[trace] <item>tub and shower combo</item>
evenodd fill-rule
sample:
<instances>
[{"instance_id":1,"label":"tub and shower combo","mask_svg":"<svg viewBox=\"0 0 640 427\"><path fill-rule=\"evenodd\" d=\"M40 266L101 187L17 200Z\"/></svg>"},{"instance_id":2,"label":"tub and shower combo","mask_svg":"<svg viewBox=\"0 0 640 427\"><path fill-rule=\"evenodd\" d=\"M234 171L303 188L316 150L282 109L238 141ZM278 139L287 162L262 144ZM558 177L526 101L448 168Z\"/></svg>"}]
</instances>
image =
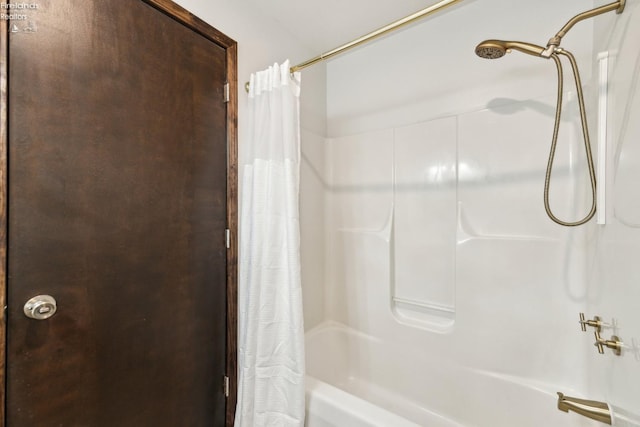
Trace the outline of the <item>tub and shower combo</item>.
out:
<instances>
[{"instance_id":1,"label":"tub and shower combo","mask_svg":"<svg viewBox=\"0 0 640 427\"><path fill-rule=\"evenodd\" d=\"M557 393L552 385L537 383L518 378L475 370L444 361L431 362L423 356L404 354L393 346L339 324L328 324L307 333L307 427L419 427L513 426L524 427L557 426L572 427L601 425L597 422L568 416L556 408Z\"/></svg>"},{"instance_id":2,"label":"tub and shower combo","mask_svg":"<svg viewBox=\"0 0 640 427\"><path fill-rule=\"evenodd\" d=\"M324 258L323 293L323 318L306 331L306 427L559 427L612 425L639 426L625 401L618 408L615 390L597 390L606 380L597 372L618 363L635 370L631 331L602 316L578 285L601 248L593 248L596 201L596 168L588 131L596 128L581 86L580 73L591 75L591 70L579 70L574 56L562 46L563 39L576 23L606 13L612 20L626 8L622 0L574 16L545 46L523 41L476 40L476 53L480 58L497 59L512 51L524 68L538 61L527 54L546 60L545 82L558 90L541 100L508 100L396 126L326 139L322 155ZM455 2L445 1L358 40L357 45L434 12ZM353 47L353 42L306 63L301 68ZM497 74L502 63L473 58ZM570 140L569 153L557 148L559 136ZM637 5L626 4L633 24ZM533 150L513 161L524 147ZM572 73L563 73L563 62L570 64ZM550 189L563 193L561 197L550 195ZM303 170L302 192L307 184ZM304 304L316 304L317 296ZM622 95L614 102L626 103ZM613 373L622 378L622 368Z\"/></svg>"}]
</instances>

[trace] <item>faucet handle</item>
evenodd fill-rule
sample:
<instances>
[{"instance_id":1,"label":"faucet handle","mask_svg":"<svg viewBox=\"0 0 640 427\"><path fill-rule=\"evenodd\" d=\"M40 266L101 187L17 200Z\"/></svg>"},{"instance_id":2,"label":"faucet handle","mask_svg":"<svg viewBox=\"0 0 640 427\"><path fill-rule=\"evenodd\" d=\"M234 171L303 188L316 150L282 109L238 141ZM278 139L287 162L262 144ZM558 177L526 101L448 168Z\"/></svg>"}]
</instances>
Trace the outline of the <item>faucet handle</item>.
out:
<instances>
[{"instance_id":1,"label":"faucet handle","mask_svg":"<svg viewBox=\"0 0 640 427\"><path fill-rule=\"evenodd\" d=\"M582 331L586 331L586 327L589 326L593 327L599 332L601 331L603 326L608 326L608 324L604 323L600 317L598 316L594 316L594 318L589 320L585 320L585 316L584 313L580 313L580 320L579 322L581 326Z\"/></svg>"},{"instance_id":2,"label":"faucet handle","mask_svg":"<svg viewBox=\"0 0 640 427\"><path fill-rule=\"evenodd\" d=\"M595 334L596 341L594 344L598 349L598 353L603 354L604 354L604 349L603 342L606 341L602 339L598 330L596 330L594 334Z\"/></svg>"},{"instance_id":3,"label":"faucet handle","mask_svg":"<svg viewBox=\"0 0 640 427\"><path fill-rule=\"evenodd\" d=\"M612 336L610 340L602 339L600 335L599 331L595 331L596 342L594 345L598 348L598 352L603 355L604 351L604 347L610 348L616 356L620 356L622 352L623 343L620 338L615 335Z\"/></svg>"}]
</instances>

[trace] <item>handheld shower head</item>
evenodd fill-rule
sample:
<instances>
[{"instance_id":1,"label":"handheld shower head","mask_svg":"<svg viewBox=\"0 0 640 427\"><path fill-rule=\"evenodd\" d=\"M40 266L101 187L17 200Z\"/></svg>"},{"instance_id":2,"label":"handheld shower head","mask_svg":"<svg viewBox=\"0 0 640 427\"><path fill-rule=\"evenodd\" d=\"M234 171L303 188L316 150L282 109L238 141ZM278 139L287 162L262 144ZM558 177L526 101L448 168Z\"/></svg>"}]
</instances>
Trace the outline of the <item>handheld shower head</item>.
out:
<instances>
[{"instance_id":1,"label":"handheld shower head","mask_svg":"<svg viewBox=\"0 0 640 427\"><path fill-rule=\"evenodd\" d=\"M475 52L479 57L489 59L495 59L500 58L507 53L507 49L503 42L498 40L486 40L477 45L475 49Z\"/></svg>"},{"instance_id":2,"label":"handheld shower head","mask_svg":"<svg viewBox=\"0 0 640 427\"><path fill-rule=\"evenodd\" d=\"M535 56L541 56L545 49L545 48L530 43L514 41L490 40L486 40L477 45L475 52L480 58L495 59L500 58L513 49Z\"/></svg>"}]
</instances>

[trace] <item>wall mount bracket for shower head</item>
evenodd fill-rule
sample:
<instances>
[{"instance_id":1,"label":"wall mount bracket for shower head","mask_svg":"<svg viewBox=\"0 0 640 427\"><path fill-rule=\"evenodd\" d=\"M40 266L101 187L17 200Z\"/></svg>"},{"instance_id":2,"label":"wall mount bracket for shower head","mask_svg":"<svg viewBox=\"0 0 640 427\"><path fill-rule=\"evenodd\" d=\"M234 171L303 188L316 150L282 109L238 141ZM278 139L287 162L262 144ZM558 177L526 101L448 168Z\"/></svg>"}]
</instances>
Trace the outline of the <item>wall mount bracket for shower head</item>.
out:
<instances>
[{"instance_id":1,"label":"wall mount bracket for shower head","mask_svg":"<svg viewBox=\"0 0 640 427\"><path fill-rule=\"evenodd\" d=\"M609 12L614 11L618 14L620 14L624 11L626 4L626 0L619 0L612 3L586 11L577 15L572 18L549 40L546 48L541 55L546 58L549 58L555 51L561 43L562 39L575 24L583 20L587 19Z\"/></svg>"},{"instance_id":2,"label":"wall mount bracket for shower head","mask_svg":"<svg viewBox=\"0 0 640 427\"><path fill-rule=\"evenodd\" d=\"M617 10L616 11L617 14L621 14L624 10L626 5L626 0L620 0L619 2L620 4Z\"/></svg>"}]
</instances>

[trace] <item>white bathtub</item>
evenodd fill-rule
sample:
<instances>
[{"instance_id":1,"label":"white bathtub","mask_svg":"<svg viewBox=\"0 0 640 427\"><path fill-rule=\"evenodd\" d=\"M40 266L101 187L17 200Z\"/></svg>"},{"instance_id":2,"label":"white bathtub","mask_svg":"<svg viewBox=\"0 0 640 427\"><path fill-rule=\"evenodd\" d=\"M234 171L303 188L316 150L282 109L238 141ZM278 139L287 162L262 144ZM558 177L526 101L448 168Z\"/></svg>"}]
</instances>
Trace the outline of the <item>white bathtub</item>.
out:
<instances>
[{"instance_id":1,"label":"white bathtub","mask_svg":"<svg viewBox=\"0 0 640 427\"><path fill-rule=\"evenodd\" d=\"M419 427L419 425L387 410L308 375L306 379L306 395L307 408L306 427L335 427L339 426L352 427Z\"/></svg>"},{"instance_id":2,"label":"white bathtub","mask_svg":"<svg viewBox=\"0 0 640 427\"><path fill-rule=\"evenodd\" d=\"M393 346L336 323L326 323L306 333L307 370L307 427L553 427L600 427L604 425L572 413L566 414L556 408L557 390L570 395L581 396L573 390L449 364L424 360L423 356L412 356Z\"/></svg>"}]
</instances>

